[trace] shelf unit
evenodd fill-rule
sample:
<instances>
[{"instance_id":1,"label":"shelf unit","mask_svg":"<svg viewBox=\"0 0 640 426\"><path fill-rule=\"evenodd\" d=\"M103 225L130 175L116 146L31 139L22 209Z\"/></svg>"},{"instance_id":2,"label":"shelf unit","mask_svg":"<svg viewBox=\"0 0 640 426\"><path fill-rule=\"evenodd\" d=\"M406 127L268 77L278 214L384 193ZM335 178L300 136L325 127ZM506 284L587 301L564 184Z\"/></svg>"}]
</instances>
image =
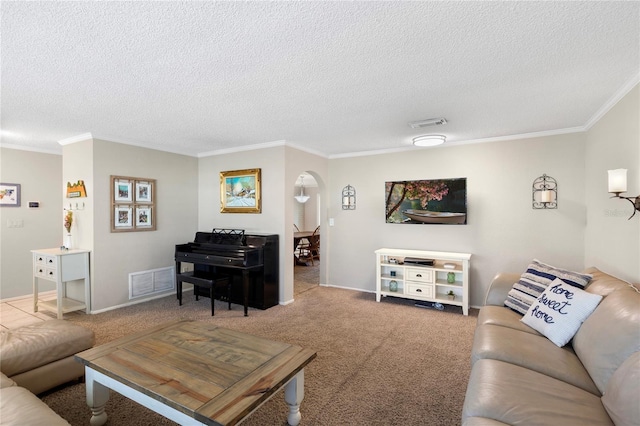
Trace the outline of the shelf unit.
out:
<instances>
[{"instance_id":1,"label":"shelf unit","mask_svg":"<svg viewBox=\"0 0 640 426\"><path fill-rule=\"evenodd\" d=\"M89 250L77 249L62 250L58 248L33 250L33 294L34 312L38 312L39 305L46 309L56 312L58 319L63 319L63 314L84 309L86 313L90 314L90 286L89 263ZM56 300L40 301L38 281L40 279L56 282ZM66 283L74 280L84 280L84 301L74 299L67 297Z\"/></svg>"},{"instance_id":2,"label":"shelf unit","mask_svg":"<svg viewBox=\"0 0 640 426\"><path fill-rule=\"evenodd\" d=\"M376 257L376 301L380 303L381 297L389 296L461 306L464 315L468 315L469 303L469 271L471 254L433 251L383 248L375 251ZM433 260L433 265L426 266L414 263L405 263L406 258ZM448 297L449 290L453 292L455 296L453 300ZM453 279L448 279L451 272Z\"/></svg>"}]
</instances>

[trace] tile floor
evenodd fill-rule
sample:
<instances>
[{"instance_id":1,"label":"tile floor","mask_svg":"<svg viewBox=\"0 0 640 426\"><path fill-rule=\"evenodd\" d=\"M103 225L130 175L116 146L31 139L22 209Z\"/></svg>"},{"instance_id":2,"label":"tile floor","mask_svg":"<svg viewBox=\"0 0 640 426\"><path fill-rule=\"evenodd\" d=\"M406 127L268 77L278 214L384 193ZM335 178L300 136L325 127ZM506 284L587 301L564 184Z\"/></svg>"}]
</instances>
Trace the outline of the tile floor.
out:
<instances>
[{"instance_id":1,"label":"tile floor","mask_svg":"<svg viewBox=\"0 0 640 426\"><path fill-rule=\"evenodd\" d=\"M0 330L14 329L23 326L39 322L56 318L56 313L41 308L39 312L33 313L33 298L29 296L24 298L4 302L0 303ZM46 300L55 299L55 294L48 298L43 297L41 300Z\"/></svg>"}]
</instances>

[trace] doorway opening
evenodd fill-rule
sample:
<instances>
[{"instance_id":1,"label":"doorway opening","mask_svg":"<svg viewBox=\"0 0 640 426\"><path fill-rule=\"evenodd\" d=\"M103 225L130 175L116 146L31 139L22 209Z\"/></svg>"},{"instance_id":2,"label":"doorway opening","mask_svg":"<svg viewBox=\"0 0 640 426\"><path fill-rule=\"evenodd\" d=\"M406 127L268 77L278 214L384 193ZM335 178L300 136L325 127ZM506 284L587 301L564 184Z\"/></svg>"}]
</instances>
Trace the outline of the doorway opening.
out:
<instances>
[{"instance_id":1,"label":"doorway opening","mask_svg":"<svg viewBox=\"0 0 640 426\"><path fill-rule=\"evenodd\" d=\"M320 207L321 199L317 182L311 174L304 172L297 177L293 190L292 201L294 205L294 297L320 285L320 266L321 262L320 253L321 236L320 223Z\"/></svg>"}]
</instances>

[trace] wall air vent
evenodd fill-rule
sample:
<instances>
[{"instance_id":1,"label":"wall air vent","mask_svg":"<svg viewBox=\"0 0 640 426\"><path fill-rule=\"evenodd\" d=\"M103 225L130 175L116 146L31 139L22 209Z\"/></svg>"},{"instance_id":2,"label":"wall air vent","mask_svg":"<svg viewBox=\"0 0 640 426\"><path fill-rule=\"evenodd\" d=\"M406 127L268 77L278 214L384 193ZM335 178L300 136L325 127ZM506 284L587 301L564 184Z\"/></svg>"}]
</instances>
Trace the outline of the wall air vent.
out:
<instances>
[{"instance_id":1,"label":"wall air vent","mask_svg":"<svg viewBox=\"0 0 640 426\"><path fill-rule=\"evenodd\" d=\"M411 122L407 123L410 127L415 129L438 125L443 125L447 123L447 120L444 118L433 118L429 119Z\"/></svg>"},{"instance_id":2,"label":"wall air vent","mask_svg":"<svg viewBox=\"0 0 640 426\"><path fill-rule=\"evenodd\" d=\"M151 270L129 273L129 299L133 299L142 296L147 296L175 289L175 266L160 268Z\"/></svg>"}]
</instances>

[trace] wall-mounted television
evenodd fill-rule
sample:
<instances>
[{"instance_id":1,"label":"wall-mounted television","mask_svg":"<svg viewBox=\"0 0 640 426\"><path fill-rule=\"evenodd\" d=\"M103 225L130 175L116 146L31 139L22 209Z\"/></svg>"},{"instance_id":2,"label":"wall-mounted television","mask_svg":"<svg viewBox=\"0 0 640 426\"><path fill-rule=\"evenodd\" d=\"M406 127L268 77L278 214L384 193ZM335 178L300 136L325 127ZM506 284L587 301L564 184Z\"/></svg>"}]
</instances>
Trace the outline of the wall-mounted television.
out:
<instances>
[{"instance_id":1,"label":"wall-mounted television","mask_svg":"<svg viewBox=\"0 0 640 426\"><path fill-rule=\"evenodd\" d=\"M385 215L386 223L413 224L467 224L466 178L419 180L385 182Z\"/></svg>"}]
</instances>

